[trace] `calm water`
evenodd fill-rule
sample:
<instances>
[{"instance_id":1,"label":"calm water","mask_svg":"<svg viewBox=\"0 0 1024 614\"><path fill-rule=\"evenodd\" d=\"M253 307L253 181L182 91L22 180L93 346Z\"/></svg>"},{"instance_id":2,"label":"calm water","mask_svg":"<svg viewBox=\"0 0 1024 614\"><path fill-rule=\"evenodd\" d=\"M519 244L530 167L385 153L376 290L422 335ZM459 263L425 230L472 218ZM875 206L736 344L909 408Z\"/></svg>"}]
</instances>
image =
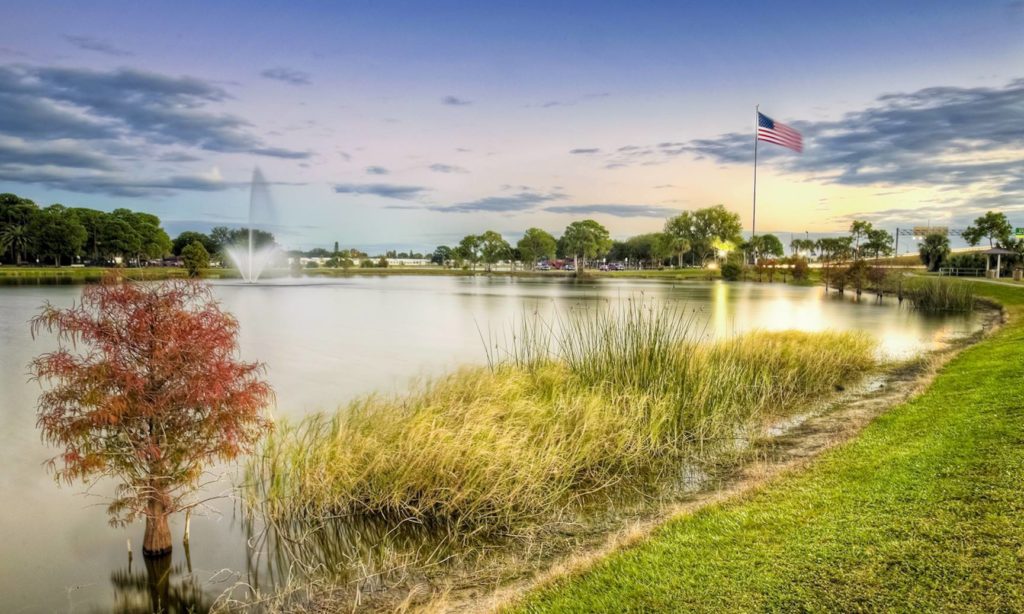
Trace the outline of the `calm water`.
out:
<instances>
[{"instance_id":1,"label":"calm water","mask_svg":"<svg viewBox=\"0 0 1024 614\"><path fill-rule=\"evenodd\" d=\"M242 357L265 362L278 399L274 415L294 417L321 410L330 410L360 394L401 389L413 378L443 372L460 364L485 361L480 331L501 333L526 312L538 311L550 317L554 312L643 295L646 299L679 301L706 319L708 336L721 336L752 329L864 330L878 338L887 356L908 356L979 328L976 317L928 317L897 306L894 301L827 297L821 288L800 288L774 284L677 283L618 279L576 284L570 280L409 276L378 278L365 277L251 286L227 282L215 285L215 293L240 322ZM30 340L27 322L45 301L66 307L80 294L81 286L0 286L0 502L0 596L3 612L147 610L153 581L167 570L147 568L140 554L142 523L124 529L108 527L102 498L82 495L80 486L58 488L41 465L53 453L41 444L35 425L36 384L27 382L26 365L33 356L54 346L50 339ZM241 521L231 500L221 500L211 514L193 518L190 557L180 547L181 519L176 520L170 591L173 599L208 607L214 597L238 582L272 584L272 578L256 577ZM126 542L130 539L136 560L129 566ZM100 496L108 485L99 485L93 492ZM212 491L227 489L226 481Z\"/></svg>"}]
</instances>

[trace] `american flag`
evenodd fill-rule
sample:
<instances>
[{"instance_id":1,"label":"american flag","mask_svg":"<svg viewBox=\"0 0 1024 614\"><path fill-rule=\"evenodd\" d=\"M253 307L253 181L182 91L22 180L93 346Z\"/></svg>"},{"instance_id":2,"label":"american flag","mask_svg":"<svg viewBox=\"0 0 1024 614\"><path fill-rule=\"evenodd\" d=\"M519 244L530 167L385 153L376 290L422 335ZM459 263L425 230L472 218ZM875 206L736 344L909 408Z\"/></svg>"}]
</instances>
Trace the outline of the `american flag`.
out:
<instances>
[{"instance_id":1,"label":"american flag","mask_svg":"<svg viewBox=\"0 0 1024 614\"><path fill-rule=\"evenodd\" d=\"M803 149L802 135L797 131L784 124L775 121L758 111L758 118L757 139L763 141L774 143L801 153Z\"/></svg>"}]
</instances>

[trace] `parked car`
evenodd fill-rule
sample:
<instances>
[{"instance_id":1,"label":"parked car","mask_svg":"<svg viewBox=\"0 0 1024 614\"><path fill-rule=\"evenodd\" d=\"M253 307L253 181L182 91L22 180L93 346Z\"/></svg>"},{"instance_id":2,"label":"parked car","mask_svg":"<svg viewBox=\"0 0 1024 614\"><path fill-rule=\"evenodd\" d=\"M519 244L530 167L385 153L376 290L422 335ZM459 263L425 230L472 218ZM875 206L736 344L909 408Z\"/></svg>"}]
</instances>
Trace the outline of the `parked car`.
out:
<instances>
[{"instance_id":1,"label":"parked car","mask_svg":"<svg viewBox=\"0 0 1024 614\"><path fill-rule=\"evenodd\" d=\"M573 263L569 263L564 266L563 270L568 271L575 271L575 267Z\"/></svg>"},{"instance_id":2,"label":"parked car","mask_svg":"<svg viewBox=\"0 0 1024 614\"><path fill-rule=\"evenodd\" d=\"M536 269L539 270L544 271L548 271L552 269L551 265L547 262L541 262L536 265Z\"/></svg>"},{"instance_id":3,"label":"parked car","mask_svg":"<svg viewBox=\"0 0 1024 614\"><path fill-rule=\"evenodd\" d=\"M600 271L607 271L611 270L610 265L606 264L602 264L598 267Z\"/></svg>"},{"instance_id":4,"label":"parked car","mask_svg":"<svg viewBox=\"0 0 1024 614\"><path fill-rule=\"evenodd\" d=\"M622 263L613 263L609 265L610 270L621 271L627 270L624 264Z\"/></svg>"}]
</instances>

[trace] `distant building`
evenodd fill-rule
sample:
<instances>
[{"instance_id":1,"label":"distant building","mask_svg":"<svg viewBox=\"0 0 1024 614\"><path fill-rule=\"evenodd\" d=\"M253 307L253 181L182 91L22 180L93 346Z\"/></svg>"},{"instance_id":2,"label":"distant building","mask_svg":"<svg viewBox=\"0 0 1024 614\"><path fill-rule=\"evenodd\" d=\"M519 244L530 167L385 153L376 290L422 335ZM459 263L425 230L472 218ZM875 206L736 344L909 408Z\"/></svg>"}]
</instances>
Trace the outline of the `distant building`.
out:
<instances>
[{"instance_id":1,"label":"distant building","mask_svg":"<svg viewBox=\"0 0 1024 614\"><path fill-rule=\"evenodd\" d=\"M429 258L386 258L389 266L426 266L432 264Z\"/></svg>"}]
</instances>

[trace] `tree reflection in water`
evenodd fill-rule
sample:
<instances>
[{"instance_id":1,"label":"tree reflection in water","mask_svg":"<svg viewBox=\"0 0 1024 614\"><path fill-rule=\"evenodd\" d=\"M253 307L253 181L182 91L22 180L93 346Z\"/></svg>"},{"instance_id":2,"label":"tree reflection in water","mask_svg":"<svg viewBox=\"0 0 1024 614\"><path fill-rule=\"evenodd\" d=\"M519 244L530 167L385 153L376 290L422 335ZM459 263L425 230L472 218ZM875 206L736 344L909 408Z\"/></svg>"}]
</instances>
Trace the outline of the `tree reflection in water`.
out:
<instances>
[{"instance_id":1,"label":"tree reflection in water","mask_svg":"<svg viewBox=\"0 0 1024 614\"><path fill-rule=\"evenodd\" d=\"M130 559L127 567L113 572L110 579L114 590L114 601L111 611L121 614L153 614L204 613L210 610L211 604L196 576L187 567L185 562L172 563L172 555L155 558L144 558L144 566L132 565Z\"/></svg>"}]
</instances>

